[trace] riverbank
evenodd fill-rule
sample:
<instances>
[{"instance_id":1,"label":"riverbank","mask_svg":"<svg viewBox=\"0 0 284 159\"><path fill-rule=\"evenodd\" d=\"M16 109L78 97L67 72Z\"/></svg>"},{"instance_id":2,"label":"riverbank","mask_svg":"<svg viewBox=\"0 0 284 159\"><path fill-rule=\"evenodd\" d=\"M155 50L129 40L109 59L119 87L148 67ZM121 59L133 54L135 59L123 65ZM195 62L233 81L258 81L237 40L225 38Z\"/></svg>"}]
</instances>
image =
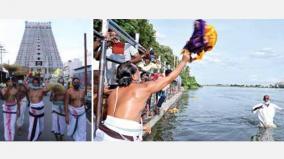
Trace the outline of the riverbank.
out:
<instances>
[{"instance_id":1,"label":"riverbank","mask_svg":"<svg viewBox=\"0 0 284 159\"><path fill-rule=\"evenodd\" d=\"M282 87L271 85L267 86L261 85L246 85L232 84L224 85L226 84L218 84L216 85L202 85L202 86L217 87L230 87L245 88L278 88L276 89L280 88L284 88L284 87Z\"/></svg>"},{"instance_id":2,"label":"riverbank","mask_svg":"<svg viewBox=\"0 0 284 159\"><path fill-rule=\"evenodd\" d=\"M181 97L183 93L184 89L182 87L181 90L179 92L174 95L169 99L165 101L160 109L160 113L151 118L152 119L145 124L149 125L152 129L156 124L164 115L168 110L176 104L178 100L180 100ZM146 132L144 132L143 136L148 135L144 133Z\"/></svg>"}]
</instances>

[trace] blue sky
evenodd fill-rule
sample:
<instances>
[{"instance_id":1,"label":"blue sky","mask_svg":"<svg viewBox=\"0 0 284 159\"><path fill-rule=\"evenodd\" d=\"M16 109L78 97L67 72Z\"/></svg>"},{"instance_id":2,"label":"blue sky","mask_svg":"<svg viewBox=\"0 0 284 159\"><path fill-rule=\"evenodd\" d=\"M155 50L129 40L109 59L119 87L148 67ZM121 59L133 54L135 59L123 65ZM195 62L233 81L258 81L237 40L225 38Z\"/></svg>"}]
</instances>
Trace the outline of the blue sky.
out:
<instances>
[{"instance_id":1,"label":"blue sky","mask_svg":"<svg viewBox=\"0 0 284 159\"><path fill-rule=\"evenodd\" d=\"M225 84L230 84L234 83L243 84L268 84L280 81L284 81L284 20L233 20L226 19L222 20L205 20L210 24L214 25L218 33L218 40L214 49L206 55L202 61L197 61L191 64L191 74L195 76L199 83L204 84L216 84L220 83ZM162 44L170 46L176 55L179 55L182 48L191 35L193 30L193 20L188 20L184 19L174 20L150 20L157 32L156 33L157 40Z\"/></svg>"},{"instance_id":2,"label":"blue sky","mask_svg":"<svg viewBox=\"0 0 284 159\"><path fill-rule=\"evenodd\" d=\"M80 58L83 62L83 53L84 49L83 36L84 33L87 33L87 37L88 43L87 42L88 51L91 56L92 50L93 39L92 36L92 20L90 19L30 19L0 19L0 42L5 48L8 52L7 54L3 54L3 63L14 63L18 52L23 35L25 27L25 21L33 21L44 22L51 21L52 29L59 52L63 62L65 62L74 58Z\"/></svg>"}]
</instances>

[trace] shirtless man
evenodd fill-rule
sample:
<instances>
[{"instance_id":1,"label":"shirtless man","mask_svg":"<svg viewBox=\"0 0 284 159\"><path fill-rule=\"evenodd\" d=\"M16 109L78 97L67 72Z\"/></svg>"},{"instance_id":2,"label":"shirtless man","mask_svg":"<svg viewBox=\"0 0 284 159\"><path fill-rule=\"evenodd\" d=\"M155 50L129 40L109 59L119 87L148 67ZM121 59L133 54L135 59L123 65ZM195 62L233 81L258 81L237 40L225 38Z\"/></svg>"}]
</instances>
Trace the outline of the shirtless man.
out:
<instances>
[{"instance_id":1,"label":"shirtless man","mask_svg":"<svg viewBox=\"0 0 284 159\"><path fill-rule=\"evenodd\" d=\"M63 141L63 137L65 132L66 127L65 116L64 107L64 103L65 89L62 91L55 91L51 92L50 99L51 102L52 100L52 131L54 134L57 141ZM64 79L59 79L57 82L63 86L64 86Z\"/></svg>"},{"instance_id":2,"label":"shirtless man","mask_svg":"<svg viewBox=\"0 0 284 159\"><path fill-rule=\"evenodd\" d=\"M28 88L28 95L30 103L29 114L29 129L28 140L33 141L39 140L38 139L42 132L44 127L44 104L43 100L44 94L45 96L48 91L49 90L45 87L42 87L40 84L40 80L38 77L34 77L31 84Z\"/></svg>"},{"instance_id":3,"label":"shirtless man","mask_svg":"<svg viewBox=\"0 0 284 159\"><path fill-rule=\"evenodd\" d=\"M65 118L67 125L67 135L72 137L75 141L86 141L86 121L85 106L84 108L85 102L85 94L83 90L80 90L80 79L78 78L73 78L72 81L73 88L69 88L66 93L65 96L64 108L65 110Z\"/></svg>"},{"instance_id":4,"label":"shirtless man","mask_svg":"<svg viewBox=\"0 0 284 159\"><path fill-rule=\"evenodd\" d=\"M17 124L18 133L21 135L23 130L22 130L24 122L24 117L25 111L27 107L29 102L28 99L28 94L27 90L28 91L22 80L19 80L18 83L18 88L17 86L18 91L17 98L19 99L20 107L19 106L20 115L17 119L16 125Z\"/></svg>"},{"instance_id":5,"label":"shirtless man","mask_svg":"<svg viewBox=\"0 0 284 159\"><path fill-rule=\"evenodd\" d=\"M14 140L15 132L16 119L20 114L19 108L20 106L19 100L17 99L18 95L17 97L18 92L16 84L11 78L8 78L6 84L7 87L2 89L1 92L2 97L4 101L5 101L3 105L4 131L4 137L5 141L12 141Z\"/></svg>"},{"instance_id":6,"label":"shirtless man","mask_svg":"<svg viewBox=\"0 0 284 159\"><path fill-rule=\"evenodd\" d=\"M143 130L149 133L152 132L148 126L143 126L141 119L141 113L145 107L145 103L146 103L151 94L155 93L161 90L169 84L176 79L183 69L187 64L191 60L189 51L185 50L181 62L172 73L170 73L167 77L161 78L155 81L149 81L140 83L140 73L137 67L133 64L129 62L126 62L120 65L117 70L117 76L119 87L117 87L115 91L111 92L111 93L107 100L108 108L107 113L107 117L103 124L101 123L97 131L95 140L100 141L100 140L107 141L141 141L142 139Z\"/></svg>"}]
</instances>

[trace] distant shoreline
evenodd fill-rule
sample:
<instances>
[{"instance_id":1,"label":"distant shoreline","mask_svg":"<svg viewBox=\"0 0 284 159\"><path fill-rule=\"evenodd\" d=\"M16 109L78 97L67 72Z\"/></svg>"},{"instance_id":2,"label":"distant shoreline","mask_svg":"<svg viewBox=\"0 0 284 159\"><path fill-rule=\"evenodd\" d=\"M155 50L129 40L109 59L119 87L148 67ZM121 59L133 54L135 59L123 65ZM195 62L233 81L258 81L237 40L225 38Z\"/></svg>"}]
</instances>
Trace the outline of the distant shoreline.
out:
<instances>
[{"instance_id":1,"label":"distant shoreline","mask_svg":"<svg viewBox=\"0 0 284 159\"><path fill-rule=\"evenodd\" d=\"M222 87L230 87L245 88L275 88L280 89L278 88L282 89L281 88L283 89L284 87L275 86L271 85L270 86L256 85L245 85L231 84L226 85L224 84L217 84L213 85L201 85L203 86L207 86Z\"/></svg>"}]
</instances>

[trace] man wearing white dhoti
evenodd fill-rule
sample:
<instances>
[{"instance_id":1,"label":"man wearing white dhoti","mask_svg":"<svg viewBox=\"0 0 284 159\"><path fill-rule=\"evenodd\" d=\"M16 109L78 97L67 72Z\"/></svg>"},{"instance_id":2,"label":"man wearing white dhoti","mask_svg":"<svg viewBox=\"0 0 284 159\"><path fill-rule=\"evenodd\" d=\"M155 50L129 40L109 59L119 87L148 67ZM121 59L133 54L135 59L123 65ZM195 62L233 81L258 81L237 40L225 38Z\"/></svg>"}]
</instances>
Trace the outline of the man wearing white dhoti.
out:
<instances>
[{"instance_id":1,"label":"man wearing white dhoti","mask_svg":"<svg viewBox=\"0 0 284 159\"><path fill-rule=\"evenodd\" d=\"M269 128L273 128L277 127L274 123L274 118L276 110L283 110L280 107L270 102L270 97L267 95L266 94L263 98L263 101L265 102L255 105L252 110L253 113L257 113L258 114L258 118L260 122L259 125L259 127Z\"/></svg>"},{"instance_id":2,"label":"man wearing white dhoti","mask_svg":"<svg viewBox=\"0 0 284 159\"><path fill-rule=\"evenodd\" d=\"M53 132L57 141L63 141L63 137L66 129L65 115L64 108L64 98L65 92L64 85L64 81L63 79L59 79L57 83L63 87L59 87L56 89L52 89L50 99L52 102L52 134Z\"/></svg>"},{"instance_id":3,"label":"man wearing white dhoti","mask_svg":"<svg viewBox=\"0 0 284 159\"><path fill-rule=\"evenodd\" d=\"M5 141L12 141L14 140L15 132L16 119L20 112L19 111L19 100L17 100L17 95L18 91L16 85L16 83L10 78L8 78L6 83L7 87L1 90L2 99L5 101L3 105L3 114L4 122L3 120L4 126L4 137Z\"/></svg>"},{"instance_id":4,"label":"man wearing white dhoti","mask_svg":"<svg viewBox=\"0 0 284 159\"><path fill-rule=\"evenodd\" d=\"M73 88L69 88L66 93L65 98L64 106L65 112L65 118L67 125L67 135L72 137L75 141L86 141L86 123L85 106L84 108L85 102L85 92L82 90L80 90L80 80L77 78L73 78L72 81Z\"/></svg>"},{"instance_id":5,"label":"man wearing white dhoti","mask_svg":"<svg viewBox=\"0 0 284 159\"><path fill-rule=\"evenodd\" d=\"M19 99L20 107L19 106L20 115L17 119L16 123L17 127L18 134L21 135L23 130L23 126L24 122L25 112L29 102L28 99L27 89L23 83L22 79L21 81L20 79L18 82L18 96L17 98Z\"/></svg>"},{"instance_id":6,"label":"man wearing white dhoti","mask_svg":"<svg viewBox=\"0 0 284 159\"><path fill-rule=\"evenodd\" d=\"M142 137L143 131L151 134L151 128L147 125L143 125L141 118L141 113L144 109L147 101L151 94L155 93L161 90L177 78L190 59L190 53L184 53L180 64L166 77L161 78L155 81L147 81L140 84L140 73L138 69L135 65L130 62L123 63L118 66L116 75L118 84L119 85L116 90L111 92L107 100L107 117L105 121L99 124L99 128L96 132L95 140L100 141L142 141Z\"/></svg>"},{"instance_id":7,"label":"man wearing white dhoti","mask_svg":"<svg viewBox=\"0 0 284 159\"><path fill-rule=\"evenodd\" d=\"M68 106L69 114L69 121L67 135L72 137L75 141L86 141L86 117L85 110L84 106L78 107L74 107L71 105Z\"/></svg>"},{"instance_id":8,"label":"man wearing white dhoti","mask_svg":"<svg viewBox=\"0 0 284 159\"><path fill-rule=\"evenodd\" d=\"M39 138L44 128L44 106L43 97L48 91L49 90L45 87L40 86L40 82L39 78L35 77L34 77L32 81L32 83L28 88L28 95L30 103L29 114L29 127L28 140L31 141L37 141Z\"/></svg>"}]
</instances>

